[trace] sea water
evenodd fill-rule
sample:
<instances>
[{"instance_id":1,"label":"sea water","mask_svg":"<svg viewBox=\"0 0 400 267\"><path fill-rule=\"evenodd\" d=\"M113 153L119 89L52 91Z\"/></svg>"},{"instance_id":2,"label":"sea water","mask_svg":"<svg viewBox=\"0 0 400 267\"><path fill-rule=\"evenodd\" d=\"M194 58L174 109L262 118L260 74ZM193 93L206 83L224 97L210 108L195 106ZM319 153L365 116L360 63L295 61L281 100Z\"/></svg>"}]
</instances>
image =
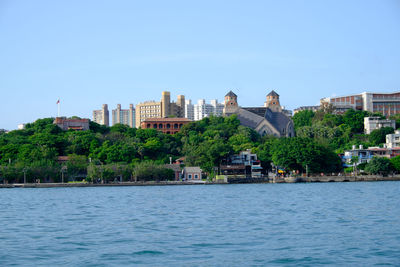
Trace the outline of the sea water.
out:
<instances>
[{"instance_id":1,"label":"sea water","mask_svg":"<svg viewBox=\"0 0 400 267\"><path fill-rule=\"evenodd\" d=\"M33 266L110 266L133 265L164 266L319 266L323 265L348 266L400 265L400 182L360 182L356 183L272 184L166 186L98 187L87 188L0 189L0 266L18 265Z\"/></svg>"}]
</instances>

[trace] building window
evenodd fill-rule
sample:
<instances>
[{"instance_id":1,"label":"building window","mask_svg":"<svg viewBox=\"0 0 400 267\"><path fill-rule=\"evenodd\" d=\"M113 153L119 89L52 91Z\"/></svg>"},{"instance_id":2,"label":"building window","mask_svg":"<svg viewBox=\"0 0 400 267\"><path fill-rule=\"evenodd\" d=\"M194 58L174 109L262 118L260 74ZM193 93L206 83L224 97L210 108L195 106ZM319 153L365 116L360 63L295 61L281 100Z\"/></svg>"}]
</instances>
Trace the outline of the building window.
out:
<instances>
[{"instance_id":1,"label":"building window","mask_svg":"<svg viewBox=\"0 0 400 267\"><path fill-rule=\"evenodd\" d=\"M155 129L157 129L157 124L154 124L153 127Z\"/></svg>"},{"instance_id":2,"label":"building window","mask_svg":"<svg viewBox=\"0 0 400 267\"><path fill-rule=\"evenodd\" d=\"M198 175L196 173L194 176L195 179L198 179Z\"/></svg>"},{"instance_id":3,"label":"building window","mask_svg":"<svg viewBox=\"0 0 400 267\"><path fill-rule=\"evenodd\" d=\"M174 129L178 129L178 124L174 124Z\"/></svg>"},{"instance_id":4,"label":"building window","mask_svg":"<svg viewBox=\"0 0 400 267\"><path fill-rule=\"evenodd\" d=\"M192 180L190 179L192 179L192 175L190 174L188 174L188 179Z\"/></svg>"},{"instance_id":5,"label":"building window","mask_svg":"<svg viewBox=\"0 0 400 267\"><path fill-rule=\"evenodd\" d=\"M150 128L150 124L147 124L147 128Z\"/></svg>"},{"instance_id":6,"label":"building window","mask_svg":"<svg viewBox=\"0 0 400 267\"><path fill-rule=\"evenodd\" d=\"M169 123L166 125L167 129L170 129L171 127L171 125Z\"/></svg>"}]
</instances>

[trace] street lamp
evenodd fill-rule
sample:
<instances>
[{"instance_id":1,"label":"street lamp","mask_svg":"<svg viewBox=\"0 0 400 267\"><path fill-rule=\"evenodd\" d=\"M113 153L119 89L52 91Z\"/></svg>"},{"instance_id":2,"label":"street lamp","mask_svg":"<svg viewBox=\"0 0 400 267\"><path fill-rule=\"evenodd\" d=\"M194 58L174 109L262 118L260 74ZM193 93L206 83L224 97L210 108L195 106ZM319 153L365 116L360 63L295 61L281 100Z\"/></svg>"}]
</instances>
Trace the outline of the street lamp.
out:
<instances>
[{"instance_id":1,"label":"street lamp","mask_svg":"<svg viewBox=\"0 0 400 267\"><path fill-rule=\"evenodd\" d=\"M64 173L66 172L67 168L68 167L64 165L63 167L62 165L61 172L62 183L64 183Z\"/></svg>"},{"instance_id":2,"label":"street lamp","mask_svg":"<svg viewBox=\"0 0 400 267\"><path fill-rule=\"evenodd\" d=\"M23 169L24 179L24 184L26 184L26 174L27 170L25 166Z\"/></svg>"}]
</instances>

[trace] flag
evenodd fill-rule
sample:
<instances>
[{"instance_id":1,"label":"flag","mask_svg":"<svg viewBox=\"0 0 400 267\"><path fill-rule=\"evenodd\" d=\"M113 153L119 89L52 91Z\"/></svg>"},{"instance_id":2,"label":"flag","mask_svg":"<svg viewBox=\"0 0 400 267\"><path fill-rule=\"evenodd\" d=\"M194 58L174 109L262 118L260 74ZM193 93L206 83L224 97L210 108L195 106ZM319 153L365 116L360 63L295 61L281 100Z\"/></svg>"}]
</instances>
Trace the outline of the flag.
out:
<instances>
[{"instance_id":1,"label":"flag","mask_svg":"<svg viewBox=\"0 0 400 267\"><path fill-rule=\"evenodd\" d=\"M60 99L58 99L56 103L57 104L61 103L60 102Z\"/></svg>"}]
</instances>

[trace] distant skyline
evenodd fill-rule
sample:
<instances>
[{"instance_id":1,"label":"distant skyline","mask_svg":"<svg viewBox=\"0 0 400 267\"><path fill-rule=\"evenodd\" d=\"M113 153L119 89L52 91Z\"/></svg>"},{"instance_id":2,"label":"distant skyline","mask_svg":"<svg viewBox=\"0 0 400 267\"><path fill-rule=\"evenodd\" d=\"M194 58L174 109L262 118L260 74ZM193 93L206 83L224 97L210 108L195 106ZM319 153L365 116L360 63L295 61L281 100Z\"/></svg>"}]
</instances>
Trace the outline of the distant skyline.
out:
<instances>
[{"instance_id":1,"label":"distant skyline","mask_svg":"<svg viewBox=\"0 0 400 267\"><path fill-rule=\"evenodd\" d=\"M400 91L400 1L396 0L274 1L263 0L259 1L127 1L85 1L1 0L0 5L0 71L1 113L0 128L11 130L16 129L18 124L32 122L39 118L57 116L57 99L61 101L61 115L92 118L92 111L101 108L102 104L108 104L109 110L115 109L118 103L124 108L149 100L160 100L162 91L171 91L171 101L181 94L195 102L199 99L223 101L224 96L230 89L237 94L240 106L262 106L268 93L274 89L280 96L282 105L291 110L299 106L316 105L322 97L370 92L389 92Z\"/></svg>"}]
</instances>

